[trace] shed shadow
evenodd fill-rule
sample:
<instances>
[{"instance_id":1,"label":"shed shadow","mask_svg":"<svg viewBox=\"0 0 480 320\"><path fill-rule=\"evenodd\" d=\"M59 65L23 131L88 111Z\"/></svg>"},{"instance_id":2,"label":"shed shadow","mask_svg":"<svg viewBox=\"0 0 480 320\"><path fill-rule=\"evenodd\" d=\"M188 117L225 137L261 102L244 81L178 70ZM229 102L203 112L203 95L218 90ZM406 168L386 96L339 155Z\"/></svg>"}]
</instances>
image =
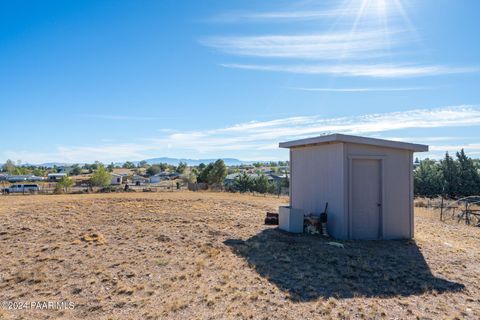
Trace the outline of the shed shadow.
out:
<instances>
[{"instance_id":1,"label":"shed shadow","mask_svg":"<svg viewBox=\"0 0 480 320\"><path fill-rule=\"evenodd\" d=\"M297 302L315 300L321 297L325 298L334 297L339 298L411 296L433 291L440 293L451 291L463 291L464 285L433 276L422 254L413 240L386 241L352 241L344 242L345 247L341 248L329 245L328 241L318 236L304 235L292 235L275 228L267 229L245 241L236 239L229 239L224 242L237 255L245 259L258 274L289 294L290 299Z\"/></svg>"}]
</instances>

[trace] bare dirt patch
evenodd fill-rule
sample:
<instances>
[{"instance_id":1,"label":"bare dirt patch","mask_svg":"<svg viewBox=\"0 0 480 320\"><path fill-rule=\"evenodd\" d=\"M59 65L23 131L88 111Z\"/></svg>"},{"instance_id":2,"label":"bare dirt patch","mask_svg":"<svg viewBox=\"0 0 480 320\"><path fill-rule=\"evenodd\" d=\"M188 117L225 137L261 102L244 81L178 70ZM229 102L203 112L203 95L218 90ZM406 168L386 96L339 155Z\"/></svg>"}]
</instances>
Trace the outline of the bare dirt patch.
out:
<instances>
[{"instance_id":1,"label":"bare dirt patch","mask_svg":"<svg viewBox=\"0 0 480 320\"><path fill-rule=\"evenodd\" d=\"M72 301L75 305L74 309L58 310L0 310L0 318L127 319L210 319L226 318L249 319L379 318L467 318L476 319L480 317L480 228L442 223L431 217L421 216L416 218L416 241L343 242L344 248L332 246L318 236L305 235L295 236L278 231L274 226L263 226L266 211L274 211L287 199L218 193L161 193L0 197L1 228L0 233L0 301Z\"/></svg>"}]
</instances>

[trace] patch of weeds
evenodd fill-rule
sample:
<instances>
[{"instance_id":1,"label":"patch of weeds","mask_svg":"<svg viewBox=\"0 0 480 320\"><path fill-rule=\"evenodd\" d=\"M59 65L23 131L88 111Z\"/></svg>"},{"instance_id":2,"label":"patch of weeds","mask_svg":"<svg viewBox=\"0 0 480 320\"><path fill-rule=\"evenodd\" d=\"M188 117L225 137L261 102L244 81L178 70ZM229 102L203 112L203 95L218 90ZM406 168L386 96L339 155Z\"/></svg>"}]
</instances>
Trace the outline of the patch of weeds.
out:
<instances>
[{"instance_id":1,"label":"patch of weeds","mask_svg":"<svg viewBox=\"0 0 480 320\"><path fill-rule=\"evenodd\" d=\"M164 267L162 266L166 266L170 263L168 261L163 259L158 259L156 264L158 265L156 266Z\"/></svg>"}]
</instances>

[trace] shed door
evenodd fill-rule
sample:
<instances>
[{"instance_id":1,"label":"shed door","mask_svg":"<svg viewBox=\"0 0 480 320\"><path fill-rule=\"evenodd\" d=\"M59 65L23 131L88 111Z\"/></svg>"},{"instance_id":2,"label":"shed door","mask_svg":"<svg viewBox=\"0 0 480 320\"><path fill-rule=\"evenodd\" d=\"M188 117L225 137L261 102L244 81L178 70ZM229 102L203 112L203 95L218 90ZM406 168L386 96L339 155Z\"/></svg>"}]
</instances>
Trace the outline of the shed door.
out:
<instances>
[{"instance_id":1,"label":"shed door","mask_svg":"<svg viewBox=\"0 0 480 320\"><path fill-rule=\"evenodd\" d=\"M351 237L354 239L379 239L381 235L381 160L373 159L352 159L351 193L351 208L350 212L351 226Z\"/></svg>"}]
</instances>

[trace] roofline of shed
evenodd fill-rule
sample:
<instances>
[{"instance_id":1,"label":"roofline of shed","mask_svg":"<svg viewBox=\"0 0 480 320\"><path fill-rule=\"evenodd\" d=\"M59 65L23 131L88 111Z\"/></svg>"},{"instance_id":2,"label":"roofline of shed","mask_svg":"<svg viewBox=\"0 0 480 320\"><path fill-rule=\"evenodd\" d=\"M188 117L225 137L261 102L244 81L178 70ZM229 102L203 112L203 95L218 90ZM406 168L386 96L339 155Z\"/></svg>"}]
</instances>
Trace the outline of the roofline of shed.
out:
<instances>
[{"instance_id":1,"label":"roofline of shed","mask_svg":"<svg viewBox=\"0 0 480 320\"><path fill-rule=\"evenodd\" d=\"M292 148L324 144L333 143L349 143L369 145L388 148L409 150L415 152L427 152L429 149L428 145L416 144L389 140L365 137L341 134L330 134L332 135L327 135L284 142L279 143L279 148Z\"/></svg>"}]
</instances>

